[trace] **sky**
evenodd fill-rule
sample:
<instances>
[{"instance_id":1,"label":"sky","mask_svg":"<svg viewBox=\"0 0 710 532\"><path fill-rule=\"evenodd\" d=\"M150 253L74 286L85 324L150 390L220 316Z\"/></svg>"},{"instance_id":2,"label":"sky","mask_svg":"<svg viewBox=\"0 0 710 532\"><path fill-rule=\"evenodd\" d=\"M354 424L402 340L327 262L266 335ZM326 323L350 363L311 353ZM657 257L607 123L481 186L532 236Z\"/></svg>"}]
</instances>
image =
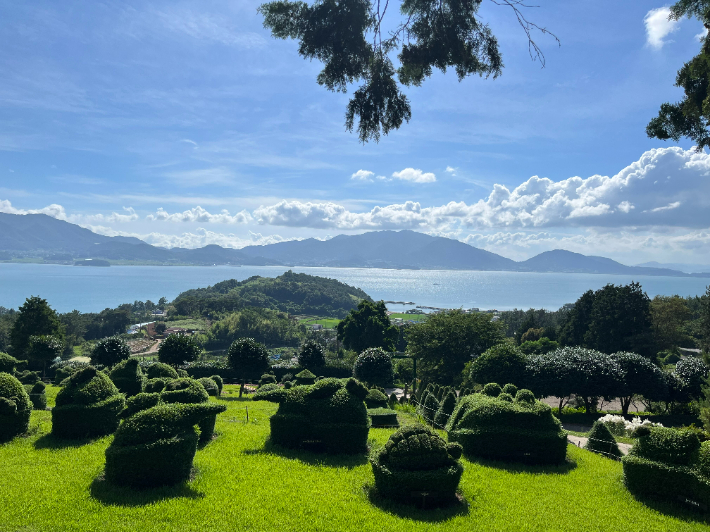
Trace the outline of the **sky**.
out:
<instances>
[{"instance_id":1,"label":"sky","mask_svg":"<svg viewBox=\"0 0 710 532\"><path fill-rule=\"evenodd\" d=\"M210 244L234 247L387 229L407 229L453 238L520 261L550 249L564 249L636 264L648 261L710 264L710 154L696 151L690 141L666 142L647 138L644 128L663 102L681 100L682 90L674 86L677 69L699 52L704 27L696 20L667 21L667 3L608 0L542 0L524 12L529 19L553 32L559 40L533 33L545 56L545 67L530 58L527 40L510 9L484 0L479 13L498 39L505 67L498 79L471 77L459 82L454 71L436 72L419 87L404 88L412 107L412 120L376 143L361 144L344 126L348 94L329 92L315 81L322 64L299 57L296 42L271 38L254 1L0 1L0 211L19 214L41 212L108 235L131 235L158 246L195 248ZM393 23L400 15L392 8L387 15Z\"/></svg>"}]
</instances>

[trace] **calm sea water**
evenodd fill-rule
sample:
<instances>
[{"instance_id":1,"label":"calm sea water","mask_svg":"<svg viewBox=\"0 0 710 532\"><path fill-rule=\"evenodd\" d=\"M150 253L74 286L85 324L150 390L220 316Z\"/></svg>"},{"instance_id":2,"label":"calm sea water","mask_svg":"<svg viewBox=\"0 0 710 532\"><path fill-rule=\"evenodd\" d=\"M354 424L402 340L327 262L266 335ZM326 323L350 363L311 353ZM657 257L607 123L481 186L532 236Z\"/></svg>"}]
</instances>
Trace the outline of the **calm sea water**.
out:
<instances>
[{"instance_id":1,"label":"calm sea water","mask_svg":"<svg viewBox=\"0 0 710 532\"><path fill-rule=\"evenodd\" d=\"M377 300L405 301L425 306L445 308L471 308L507 310L515 308L543 308L555 310L564 304L573 302L586 290L599 288L609 283L626 284L632 281L639 281L650 297L657 295L701 295L709 283L710 279L613 275L461 271L394 270L355 268L304 268L294 267L292 271L332 278L362 289ZM203 267L118 266L97 268L36 264L0 264L0 306L17 309L29 295L43 296L59 313L77 309L84 312L98 311L136 300L157 302L161 296L171 300L184 290L208 286L227 279L242 280L254 275L276 277L288 268L280 267L223 266ZM389 305L392 311L410 307Z\"/></svg>"}]
</instances>

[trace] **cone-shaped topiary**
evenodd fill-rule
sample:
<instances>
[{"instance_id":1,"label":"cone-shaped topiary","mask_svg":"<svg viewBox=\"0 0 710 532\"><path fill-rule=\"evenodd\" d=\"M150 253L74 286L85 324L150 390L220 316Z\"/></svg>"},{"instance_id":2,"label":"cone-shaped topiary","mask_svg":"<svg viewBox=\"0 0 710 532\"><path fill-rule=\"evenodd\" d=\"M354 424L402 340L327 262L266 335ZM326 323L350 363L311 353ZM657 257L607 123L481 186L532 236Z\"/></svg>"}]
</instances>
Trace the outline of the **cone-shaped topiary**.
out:
<instances>
[{"instance_id":1,"label":"cone-shaped topiary","mask_svg":"<svg viewBox=\"0 0 710 532\"><path fill-rule=\"evenodd\" d=\"M204 387L207 392L209 396L217 396L219 393L219 389L217 384L212 378L204 377L197 380Z\"/></svg>"},{"instance_id":2,"label":"cone-shaped topiary","mask_svg":"<svg viewBox=\"0 0 710 532\"><path fill-rule=\"evenodd\" d=\"M449 392L441 403L435 415L433 424L435 428L443 429L448 421L456 406L457 402L456 396L453 392Z\"/></svg>"},{"instance_id":3,"label":"cone-shaped topiary","mask_svg":"<svg viewBox=\"0 0 710 532\"><path fill-rule=\"evenodd\" d=\"M203 385L199 382L195 380L187 378L180 378L168 382L160 395L161 399L164 403L178 403L189 404L204 403L209 401L209 396ZM213 437L216 420L216 414L204 417L199 423L200 433L199 441L203 444L209 442Z\"/></svg>"},{"instance_id":4,"label":"cone-shaped topiary","mask_svg":"<svg viewBox=\"0 0 710 532\"><path fill-rule=\"evenodd\" d=\"M700 443L696 434L691 431L659 427L645 428L636 429L637 434L642 434L627 456L622 458L622 463L625 483L628 489L635 494L670 500L686 499L700 506L710 507L710 442Z\"/></svg>"},{"instance_id":5,"label":"cone-shaped topiary","mask_svg":"<svg viewBox=\"0 0 710 532\"><path fill-rule=\"evenodd\" d=\"M65 381L56 398L55 406L52 410L52 435L63 438L78 438L102 436L112 433L117 429L119 422L118 414L122 411L125 405L124 397L105 373L97 371L93 366L89 366L76 372Z\"/></svg>"},{"instance_id":6,"label":"cone-shaped topiary","mask_svg":"<svg viewBox=\"0 0 710 532\"><path fill-rule=\"evenodd\" d=\"M397 404L398 404L398 398L395 392L392 392L389 397L388 400L388 405L391 409L392 408Z\"/></svg>"},{"instance_id":7,"label":"cone-shaped topiary","mask_svg":"<svg viewBox=\"0 0 710 532\"><path fill-rule=\"evenodd\" d=\"M300 372L295 376L296 384L299 385L311 385L315 383L316 375L306 369Z\"/></svg>"},{"instance_id":8,"label":"cone-shaped topiary","mask_svg":"<svg viewBox=\"0 0 710 532\"><path fill-rule=\"evenodd\" d=\"M8 373L0 372L0 443L8 441L28 430L31 413L33 407L30 398L22 384L14 377Z\"/></svg>"},{"instance_id":9,"label":"cone-shaped topiary","mask_svg":"<svg viewBox=\"0 0 710 532\"><path fill-rule=\"evenodd\" d=\"M198 442L198 436L195 430L195 425L226 410L226 406L212 403L199 404L163 404L140 411L129 417L117 431L113 441L106 451L106 461L105 476L108 481L117 485L141 488L165 485L171 485L188 480Z\"/></svg>"},{"instance_id":10,"label":"cone-shaped topiary","mask_svg":"<svg viewBox=\"0 0 710 532\"><path fill-rule=\"evenodd\" d=\"M584 447L586 449L617 460L621 458L622 454L614 437L607 426L603 422L595 421L588 435L588 440Z\"/></svg>"},{"instance_id":11,"label":"cone-shaped topiary","mask_svg":"<svg viewBox=\"0 0 710 532\"><path fill-rule=\"evenodd\" d=\"M553 416L549 406L537 400L527 401L531 393L527 390L519 390L514 401L508 394L507 400L483 394L475 394L461 398L446 426L450 441L460 442L466 455L505 461L511 461L540 464L558 464L564 462L566 457L567 439L559 421Z\"/></svg>"},{"instance_id":12,"label":"cone-shaped topiary","mask_svg":"<svg viewBox=\"0 0 710 532\"><path fill-rule=\"evenodd\" d=\"M33 410L46 410L47 404L46 389L45 385L41 380L32 385L26 383L24 387L28 394L33 405Z\"/></svg>"},{"instance_id":13,"label":"cone-shaped topiary","mask_svg":"<svg viewBox=\"0 0 710 532\"><path fill-rule=\"evenodd\" d=\"M221 376L219 375L212 375L210 378L215 382L218 388L218 396L221 396L224 384L224 382Z\"/></svg>"},{"instance_id":14,"label":"cone-shaped topiary","mask_svg":"<svg viewBox=\"0 0 710 532\"><path fill-rule=\"evenodd\" d=\"M146 372L145 372L148 379L164 378L175 379L179 378L178 372L173 368L167 364L158 362L147 367Z\"/></svg>"},{"instance_id":15,"label":"cone-shaped topiary","mask_svg":"<svg viewBox=\"0 0 710 532\"><path fill-rule=\"evenodd\" d=\"M351 454L365 452L367 447L367 440L370 423L364 401L368 389L351 377L347 382L332 378L326 378L313 385L303 386L296 386L283 392L277 413L270 419L272 443L287 447L296 448L307 446L315 450L338 454Z\"/></svg>"},{"instance_id":16,"label":"cone-shaped topiary","mask_svg":"<svg viewBox=\"0 0 710 532\"><path fill-rule=\"evenodd\" d=\"M427 395L427 396L421 412L421 414L429 425L433 424L436 413L441 405L433 392Z\"/></svg>"},{"instance_id":17,"label":"cone-shaped topiary","mask_svg":"<svg viewBox=\"0 0 710 532\"><path fill-rule=\"evenodd\" d=\"M372 454L370 459L375 479L375 484L378 494L386 498L402 501L410 501L413 493L426 492L430 498L444 500L453 498L463 472L463 467L458 460L461 455L461 447L457 444L449 444L427 427L420 425L411 425L400 429L391 435L384 448Z\"/></svg>"},{"instance_id":18,"label":"cone-shaped topiary","mask_svg":"<svg viewBox=\"0 0 710 532\"><path fill-rule=\"evenodd\" d=\"M142 392L145 385L146 380L137 358L133 358L122 361L118 364L110 371L109 376L120 392L124 394L128 397L135 395Z\"/></svg>"},{"instance_id":19,"label":"cone-shaped topiary","mask_svg":"<svg viewBox=\"0 0 710 532\"><path fill-rule=\"evenodd\" d=\"M365 402L368 409L381 408L387 407L388 400L386 395L378 389L370 389L367 394L365 398Z\"/></svg>"}]
</instances>

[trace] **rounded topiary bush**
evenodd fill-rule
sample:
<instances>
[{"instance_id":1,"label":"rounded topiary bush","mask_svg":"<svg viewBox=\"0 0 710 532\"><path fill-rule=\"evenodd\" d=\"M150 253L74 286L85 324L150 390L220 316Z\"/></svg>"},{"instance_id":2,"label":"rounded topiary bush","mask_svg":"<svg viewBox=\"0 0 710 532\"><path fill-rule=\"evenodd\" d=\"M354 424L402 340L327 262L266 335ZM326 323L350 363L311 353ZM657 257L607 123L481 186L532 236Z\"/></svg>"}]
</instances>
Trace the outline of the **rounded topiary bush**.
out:
<instances>
[{"instance_id":1,"label":"rounded topiary bush","mask_svg":"<svg viewBox=\"0 0 710 532\"><path fill-rule=\"evenodd\" d=\"M496 383L487 383L483 388L481 392L484 395L492 397L498 397L503 391L500 386Z\"/></svg>"},{"instance_id":2,"label":"rounded topiary bush","mask_svg":"<svg viewBox=\"0 0 710 532\"><path fill-rule=\"evenodd\" d=\"M549 406L537 400L528 401L526 397L530 392L526 390L519 390L514 401L508 394L507 400L483 394L475 394L464 397L459 402L446 426L450 441L461 443L466 455L497 460L541 464L559 464L564 462L566 457L567 439L559 421L553 416Z\"/></svg>"},{"instance_id":3,"label":"rounded topiary bush","mask_svg":"<svg viewBox=\"0 0 710 532\"><path fill-rule=\"evenodd\" d=\"M388 398L384 393L377 389L370 389L364 400L366 404L368 409L380 408L384 408L388 406Z\"/></svg>"},{"instance_id":4,"label":"rounded topiary bush","mask_svg":"<svg viewBox=\"0 0 710 532\"><path fill-rule=\"evenodd\" d=\"M138 412L128 418L117 431L113 441L106 451L106 463L105 474L106 480L116 485L140 488L177 484L188 480L198 442L198 435L195 429L195 425L226 410L226 406L212 403L200 404L162 404Z\"/></svg>"},{"instance_id":5,"label":"rounded topiary bush","mask_svg":"<svg viewBox=\"0 0 710 532\"><path fill-rule=\"evenodd\" d=\"M142 392L145 385L145 377L139 363L138 359L134 358L125 360L116 365L110 372L109 376L120 392L129 397Z\"/></svg>"},{"instance_id":6,"label":"rounded topiary bush","mask_svg":"<svg viewBox=\"0 0 710 532\"><path fill-rule=\"evenodd\" d=\"M0 443L8 441L18 435L22 434L28 430L31 413L33 406L29 396L22 384L14 377L8 373L0 372Z\"/></svg>"},{"instance_id":7,"label":"rounded topiary bush","mask_svg":"<svg viewBox=\"0 0 710 532\"><path fill-rule=\"evenodd\" d=\"M61 385L65 379L69 378L76 372L89 366L89 364L82 362L75 362L72 361L68 362L60 362L52 367L55 367L54 380L54 385Z\"/></svg>"},{"instance_id":8,"label":"rounded topiary bush","mask_svg":"<svg viewBox=\"0 0 710 532\"><path fill-rule=\"evenodd\" d=\"M217 384L212 378L204 377L197 380L204 387L207 392L209 396L217 396L219 393L219 389Z\"/></svg>"},{"instance_id":9,"label":"rounded topiary bush","mask_svg":"<svg viewBox=\"0 0 710 532\"><path fill-rule=\"evenodd\" d=\"M511 397L515 397L518 391L518 387L511 383L507 383L509 384L504 385L501 392L509 394Z\"/></svg>"},{"instance_id":10,"label":"rounded topiary bush","mask_svg":"<svg viewBox=\"0 0 710 532\"><path fill-rule=\"evenodd\" d=\"M259 387L267 384L276 384L277 382L275 375L267 373L262 375L258 383Z\"/></svg>"},{"instance_id":11,"label":"rounded topiary bush","mask_svg":"<svg viewBox=\"0 0 710 532\"><path fill-rule=\"evenodd\" d=\"M588 435L588 440L584 447L586 449L613 459L618 460L623 456L613 435L606 424L597 420L594 423Z\"/></svg>"},{"instance_id":12,"label":"rounded topiary bush","mask_svg":"<svg viewBox=\"0 0 710 532\"><path fill-rule=\"evenodd\" d=\"M313 450L337 454L351 454L365 452L370 423L364 401L368 389L351 377L347 382L332 378L326 378L313 385L297 386L283 391L276 414L270 418L272 442L286 447L295 448L307 447Z\"/></svg>"},{"instance_id":13,"label":"rounded topiary bush","mask_svg":"<svg viewBox=\"0 0 710 532\"><path fill-rule=\"evenodd\" d=\"M92 365L100 365L110 367L119 363L129 358L131 353L130 348L126 342L118 336L113 336L101 339L97 342L92 350L90 357Z\"/></svg>"},{"instance_id":14,"label":"rounded topiary bush","mask_svg":"<svg viewBox=\"0 0 710 532\"><path fill-rule=\"evenodd\" d=\"M138 412L158 405L161 402L160 393L147 393L143 392L131 397L126 400L126 404L124 410L118 415L122 418L127 418Z\"/></svg>"},{"instance_id":15,"label":"rounded topiary bush","mask_svg":"<svg viewBox=\"0 0 710 532\"><path fill-rule=\"evenodd\" d=\"M373 470L377 492L380 496L404 502L411 501L413 494L427 493L429 498L444 500L454 497L463 472L463 467L459 460L462 448L457 444L449 444L427 427L420 425L412 425L400 429L391 435L384 448L372 454L370 460Z\"/></svg>"},{"instance_id":16,"label":"rounded topiary bush","mask_svg":"<svg viewBox=\"0 0 710 532\"><path fill-rule=\"evenodd\" d=\"M164 389L166 385L174 379L168 378L153 378L145 381L144 391L148 393L155 393L160 392Z\"/></svg>"},{"instance_id":17,"label":"rounded topiary bush","mask_svg":"<svg viewBox=\"0 0 710 532\"><path fill-rule=\"evenodd\" d=\"M394 379L394 373L391 355L381 348L369 348L362 352L357 358L354 364L353 374L355 378L370 385L387 386L392 384Z\"/></svg>"},{"instance_id":18,"label":"rounded topiary bush","mask_svg":"<svg viewBox=\"0 0 710 532\"><path fill-rule=\"evenodd\" d=\"M295 377L295 381L297 385L310 385L314 384L317 376L305 368L304 370L298 373Z\"/></svg>"},{"instance_id":19,"label":"rounded topiary bush","mask_svg":"<svg viewBox=\"0 0 710 532\"><path fill-rule=\"evenodd\" d=\"M34 384L29 384L23 385L28 394L33 405L33 410L46 410L47 406L46 387L42 381L39 381Z\"/></svg>"},{"instance_id":20,"label":"rounded topiary bush","mask_svg":"<svg viewBox=\"0 0 710 532\"><path fill-rule=\"evenodd\" d=\"M314 340L307 340L301 347L300 351L297 357L299 366L305 368L317 368L325 366L325 352L323 346Z\"/></svg>"},{"instance_id":21,"label":"rounded topiary bush","mask_svg":"<svg viewBox=\"0 0 710 532\"><path fill-rule=\"evenodd\" d=\"M145 373L148 379L155 379L160 378L175 379L179 378L178 372L172 367L164 363L159 362L149 365L145 371Z\"/></svg>"},{"instance_id":22,"label":"rounded topiary bush","mask_svg":"<svg viewBox=\"0 0 710 532\"><path fill-rule=\"evenodd\" d=\"M622 462L625 484L630 491L638 495L667 500L689 500L701 506L710 507L710 443L705 442L701 445L695 432L659 427L637 429L637 434L642 434L627 456L622 458Z\"/></svg>"},{"instance_id":23,"label":"rounded topiary bush","mask_svg":"<svg viewBox=\"0 0 710 532\"><path fill-rule=\"evenodd\" d=\"M52 435L63 438L79 438L103 436L112 433L117 429L119 422L118 414L122 411L125 405L124 397L105 373L97 371L92 365L76 372L64 382L62 388L57 395L54 408L52 410Z\"/></svg>"},{"instance_id":24,"label":"rounded topiary bush","mask_svg":"<svg viewBox=\"0 0 710 532\"><path fill-rule=\"evenodd\" d=\"M215 382L218 388L218 393L216 395L221 396L224 384L224 382L221 376L219 375L213 375L209 378L211 379Z\"/></svg>"},{"instance_id":25,"label":"rounded topiary bush","mask_svg":"<svg viewBox=\"0 0 710 532\"><path fill-rule=\"evenodd\" d=\"M282 388L277 384L266 384L262 386L256 391L252 397L252 401L258 401L262 400L279 403L283 394L283 390L287 389L286 387Z\"/></svg>"},{"instance_id":26,"label":"rounded topiary bush","mask_svg":"<svg viewBox=\"0 0 710 532\"><path fill-rule=\"evenodd\" d=\"M199 382L195 380L187 378L180 378L168 382L160 395L162 401L166 403L177 403L190 404L203 403L209 401L209 395L204 386ZM216 415L211 416L207 416L199 422L200 434L199 442L203 444L208 442L213 438L216 419Z\"/></svg>"}]
</instances>

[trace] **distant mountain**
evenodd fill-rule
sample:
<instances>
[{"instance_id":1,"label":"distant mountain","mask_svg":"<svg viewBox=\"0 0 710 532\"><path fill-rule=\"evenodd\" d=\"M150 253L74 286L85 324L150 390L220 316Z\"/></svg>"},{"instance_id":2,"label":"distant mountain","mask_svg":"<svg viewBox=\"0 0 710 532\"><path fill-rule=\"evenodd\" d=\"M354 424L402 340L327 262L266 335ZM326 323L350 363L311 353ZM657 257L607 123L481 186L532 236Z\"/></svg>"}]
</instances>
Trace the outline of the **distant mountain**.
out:
<instances>
[{"instance_id":1,"label":"distant mountain","mask_svg":"<svg viewBox=\"0 0 710 532\"><path fill-rule=\"evenodd\" d=\"M640 267L665 268L680 271L686 273L705 273L710 272L710 265L691 264L683 263L661 263L654 261L652 261L636 265Z\"/></svg>"},{"instance_id":2,"label":"distant mountain","mask_svg":"<svg viewBox=\"0 0 710 532\"><path fill-rule=\"evenodd\" d=\"M12 257L43 257L48 261L68 262L85 258L148 262L160 264L184 264L207 265L215 264L356 267L385 268L580 273L619 274L662 276L710 277L710 273L688 273L656 265L627 266L604 257L588 256L563 250L546 251L521 263L455 240L411 231L375 231L358 235L340 235L325 241L312 238L260 246L249 246L239 250L210 245L196 249L173 248L167 249L150 245L136 238L102 236L82 227L41 214L16 215L0 213L0 260L8 260Z\"/></svg>"}]
</instances>

